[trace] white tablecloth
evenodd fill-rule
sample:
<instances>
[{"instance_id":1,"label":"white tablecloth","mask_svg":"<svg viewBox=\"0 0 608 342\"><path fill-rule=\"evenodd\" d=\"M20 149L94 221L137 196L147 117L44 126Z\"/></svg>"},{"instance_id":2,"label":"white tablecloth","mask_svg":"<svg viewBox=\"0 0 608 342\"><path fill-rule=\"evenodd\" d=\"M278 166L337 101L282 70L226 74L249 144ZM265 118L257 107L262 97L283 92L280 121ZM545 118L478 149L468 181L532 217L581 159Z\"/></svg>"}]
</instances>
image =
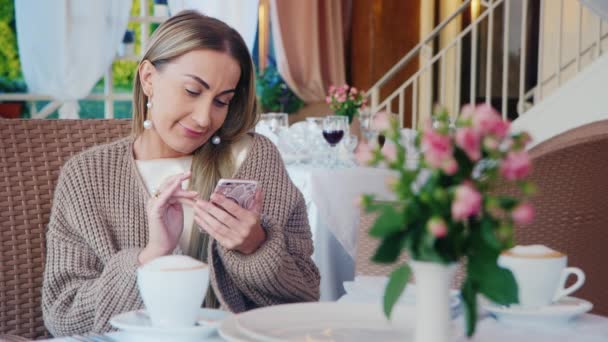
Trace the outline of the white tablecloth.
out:
<instances>
[{"instance_id":1,"label":"white tablecloth","mask_svg":"<svg viewBox=\"0 0 608 342\"><path fill-rule=\"evenodd\" d=\"M532 319L525 324L507 323L501 323L480 309L483 318L478 323L476 333L472 339L464 338L464 318L462 313L454 320L456 335L463 336L455 341L462 342L483 342L487 341L498 342L552 342L556 341L565 342L608 342L608 317L586 314L581 315L569 323L561 325L536 323ZM358 277L355 281L348 284L349 292L340 298L338 302L347 303L376 303L382 305L383 288L386 283L386 279L382 277L373 277Z\"/></svg>"},{"instance_id":2,"label":"white tablecloth","mask_svg":"<svg viewBox=\"0 0 608 342\"><path fill-rule=\"evenodd\" d=\"M343 285L344 281L352 280L354 276L354 262L359 216L359 210L354 203L359 196L366 193L375 194L382 199L387 199L392 197L386 186L386 178L394 173L385 169L360 167L332 169L316 168L305 166L289 166L287 170L292 180L302 193L306 201L309 221L313 237L314 251L313 258L321 274L321 301L334 301L344 294Z\"/></svg>"}]
</instances>

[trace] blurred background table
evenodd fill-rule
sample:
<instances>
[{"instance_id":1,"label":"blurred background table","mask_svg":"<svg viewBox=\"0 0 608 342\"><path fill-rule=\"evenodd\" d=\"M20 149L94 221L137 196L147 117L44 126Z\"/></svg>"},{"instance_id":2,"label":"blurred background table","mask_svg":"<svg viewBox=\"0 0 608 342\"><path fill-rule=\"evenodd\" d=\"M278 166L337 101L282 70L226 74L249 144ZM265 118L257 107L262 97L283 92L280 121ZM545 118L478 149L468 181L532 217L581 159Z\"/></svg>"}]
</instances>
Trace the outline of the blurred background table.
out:
<instances>
[{"instance_id":1,"label":"blurred background table","mask_svg":"<svg viewBox=\"0 0 608 342\"><path fill-rule=\"evenodd\" d=\"M292 180L304 195L308 212L308 217L313 237L314 251L313 258L321 273L321 301L334 301L344 294L343 282L354 279L354 258L358 231L359 209L355 204L356 199L362 194L376 194L378 198L387 199L393 197L386 187L386 178L394 173L387 169L363 167L339 168L333 169L302 165L286 167Z\"/></svg>"}]
</instances>

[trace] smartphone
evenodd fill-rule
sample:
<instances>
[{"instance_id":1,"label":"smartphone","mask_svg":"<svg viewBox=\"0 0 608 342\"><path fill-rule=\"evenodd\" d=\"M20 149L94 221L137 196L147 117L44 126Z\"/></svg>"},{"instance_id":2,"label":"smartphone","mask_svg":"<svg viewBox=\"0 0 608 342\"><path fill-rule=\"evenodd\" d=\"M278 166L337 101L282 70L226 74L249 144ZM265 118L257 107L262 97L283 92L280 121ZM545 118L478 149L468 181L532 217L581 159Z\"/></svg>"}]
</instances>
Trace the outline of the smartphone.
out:
<instances>
[{"instance_id":1,"label":"smartphone","mask_svg":"<svg viewBox=\"0 0 608 342\"><path fill-rule=\"evenodd\" d=\"M255 205L255 196L258 185L258 181L235 179L220 179L217 184L214 192L220 194L233 201L243 208L251 211Z\"/></svg>"}]
</instances>

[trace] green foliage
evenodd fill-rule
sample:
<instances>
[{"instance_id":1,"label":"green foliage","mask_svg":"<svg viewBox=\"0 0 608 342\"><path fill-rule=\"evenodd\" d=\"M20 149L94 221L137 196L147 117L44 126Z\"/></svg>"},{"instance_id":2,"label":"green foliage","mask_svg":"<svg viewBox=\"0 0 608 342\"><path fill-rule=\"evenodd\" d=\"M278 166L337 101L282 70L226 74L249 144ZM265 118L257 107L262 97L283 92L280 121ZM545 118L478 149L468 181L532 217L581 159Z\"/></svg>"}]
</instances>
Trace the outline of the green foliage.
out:
<instances>
[{"instance_id":1,"label":"green foliage","mask_svg":"<svg viewBox=\"0 0 608 342\"><path fill-rule=\"evenodd\" d=\"M125 91L130 91L132 90L134 78L138 67L138 62L134 61L123 60L119 60L114 62L113 66L114 84L115 88L123 89Z\"/></svg>"},{"instance_id":2,"label":"green foliage","mask_svg":"<svg viewBox=\"0 0 608 342\"><path fill-rule=\"evenodd\" d=\"M12 80L5 77L0 76L0 93L23 93L27 92L27 87L25 83L23 81L19 80Z\"/></svg>"},{"instance_id":3,"label":"green foliage","mask_svg":"<svg viewBox=\"0 0 608 342\"><path fill-rule=\"evenodd\" d=\"M2 22L11 23L12 20L13 22L14 16L14 0L0 0L0 21Z\"/></svg>"},{"instance_id":4,"label":"green foliage","mask_svg":"<svg viewBox=\"0 0 608 342\"><path fill-rule=\"evenodd\" d=\"M385 290L385 294L383 304L383 309L386 316L389 317L391 313L394 306L398 300L404 289L406 288L410 273L410 268L408 264L404 264L393 271L391 274Z\"/></svg>"},{"instance_id":5,"label":"green foliage","mask_svg":"<svg viewBox=\"0 0 608 342\"><path fill-rule=\"evenodd\" d=\"M256 91L262 112L281 112L292 113L300 109L305 103L295 95L281 77L274 64L271 63L266 67L264 71L256 76Z\"/></svg>"},{"instance_id":6,"label":"green foliage","mask_svg":"<svg viewBox=\"0 0 608 342\"><path fill-rule=\"evenodd\" d=\"M14 31L11 26L14 22L14 6L12 0L0 0L0 76L8 77L10 79L15 79L21 77L21 70L18 52L16 36Z\"/></svg>"}]
</instances>

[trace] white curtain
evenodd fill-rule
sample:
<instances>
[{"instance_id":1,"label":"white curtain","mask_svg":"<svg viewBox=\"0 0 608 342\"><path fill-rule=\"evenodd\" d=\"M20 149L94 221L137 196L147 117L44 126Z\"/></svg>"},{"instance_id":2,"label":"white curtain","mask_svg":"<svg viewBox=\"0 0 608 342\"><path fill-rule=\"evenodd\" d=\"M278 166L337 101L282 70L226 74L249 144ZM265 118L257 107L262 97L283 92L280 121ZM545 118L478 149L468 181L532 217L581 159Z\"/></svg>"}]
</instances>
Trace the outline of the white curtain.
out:
<instances>
[{"instance_id":1,"label":"white curtain","mask_svg":"<svg viewBox=\"0 0 608 342\"><path fill-rule=\"evenodd\" d=\"M77 101L87 96L111 64L127 27L132 1L118 0L56 0L50 1L28 0L17 0L15 6L18 44L23 73L30 92L48 95L64 103L59 110L60 118L78 118L79 105Z\"/></svg>"},{"instance_id":2,"label":"white curtain","mask_svg":"<svg viewBox=\"0 0 608 342\"><path fill-rule=\"evenodd\" d=\"M196 10L205 15L216 18L223 21L240 33L248 47L250 52L253 51L258 20L258 12L259 0L168 0L169 9L172 16L183 10L189 9Z\"/></svg>"}]
</instances>

